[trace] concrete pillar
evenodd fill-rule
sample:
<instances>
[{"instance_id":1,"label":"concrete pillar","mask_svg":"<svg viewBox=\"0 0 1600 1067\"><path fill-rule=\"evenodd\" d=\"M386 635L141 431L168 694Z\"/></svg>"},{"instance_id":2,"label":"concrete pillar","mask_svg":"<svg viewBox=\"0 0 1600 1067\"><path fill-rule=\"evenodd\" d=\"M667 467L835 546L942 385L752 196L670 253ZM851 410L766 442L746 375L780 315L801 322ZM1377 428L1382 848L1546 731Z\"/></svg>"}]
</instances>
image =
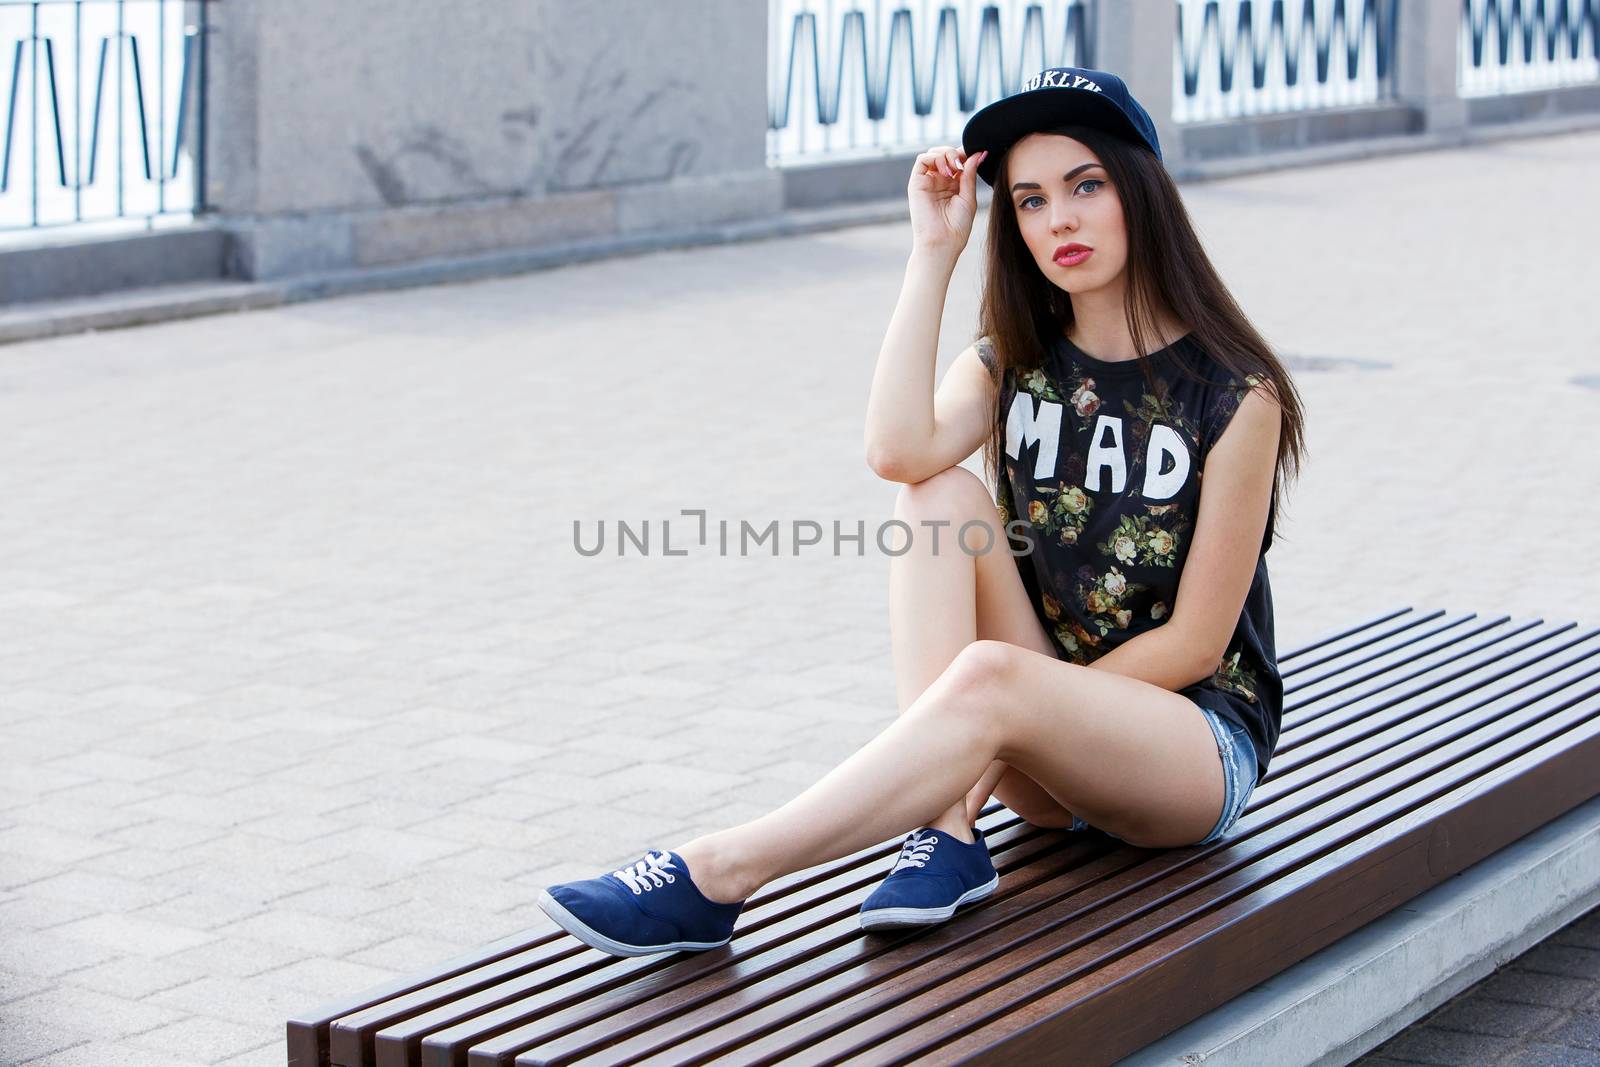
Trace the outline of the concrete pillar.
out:
<instances>
[{"instance_id":1,"label":"concrete pillar","mask_svg":"<svg viewBox=\"0 0 1600 1067\"><path fill-rule=\"evenodd\" d=\"M781 208L782 180L766 166L767 5L749 0L705 0L689 7L637 0L581 5L551 0L349 0L231 0L213 5L209 199L237 235L236 274L261 278L503 252L764 217Z\"/></svg>"},{"instance_id":2,"label":"concrete pillar","mask_svg":"<svg viewBox=\"0 0 1600 1067\"><path fill-rule=\"evenodd\" d=\"M1164 162L1170 168L1183 161L1182 129L1173 121L1174 61L1177 26L1177 6L1174 0L1099 0L1094 6L1092 67L1118 74L1155 122Z\"/></svg>"},{"instance_id":3,"label":"concrete pillar","mask_svg":"<svg viewBox=\"0 0 1600 1067\"><path fill-rule=\"evenodd\" d=\"M1423 110L1426 132L1445 133L1465 130L1468 125L1468 106L1457 90L1460 20L1459 5L1428 0L1398 0L1394 80L1396 99Z\"/></svg>"}]
</instances>

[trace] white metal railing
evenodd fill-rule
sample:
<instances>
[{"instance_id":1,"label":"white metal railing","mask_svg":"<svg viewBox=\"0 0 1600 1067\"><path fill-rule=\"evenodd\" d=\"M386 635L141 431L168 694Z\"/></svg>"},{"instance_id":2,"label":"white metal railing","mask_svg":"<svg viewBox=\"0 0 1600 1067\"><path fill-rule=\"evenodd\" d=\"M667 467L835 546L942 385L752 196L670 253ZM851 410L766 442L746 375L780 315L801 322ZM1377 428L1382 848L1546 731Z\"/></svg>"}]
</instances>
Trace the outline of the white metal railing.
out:
<instances>
[{"instance_id":1,"label":"white metal railing","mask_svg":"<svg viewBox=\"0 0 1600 1067\"><path fill-rule=\"evenodd\" d=\"M1463 6L1459 40L1458 89L1462 96L1484 96L1600 81L1600 61L1597 57L1597 39L1600 35L1600 0L1543 0L1543 4L1525 0L1466 0Z\"/></svg>"},{"instance_id":2,"label":"white metal railing","mask_svg":"<svg viewBox=\"0 0 1600 1067\"><path fill-rule=\"evenodd\" d=\"M185 216L203 207L205 38L209 0L0 0L0 241L26 239L48 227L70 228L74 231Z\"/></svg>"},{"instance_id":3,"label":"white metal railing","mask_svg":"<svg viewBox=\"0 0 1600 1067\"><path fill-rule=\"evenodd\" d=\"M1090 66L1087 16L1091 0L769 0L769 98L768 159L776 165L902 153L957 140L968 116L977 108L1017 90L1023 79L1045 67L1063 65Z\"/></svg>"},{"instance_id":4,"label":"white metal railing","mask_svg":"<svg viewBox=\"0 0 1600 1067\"><path fill-rule=\"evenodd\" d=\"M1396 0L1317 0L1287 4L1282 0L1246 4L1238 0L1177 0L1179 23L1174 57L1173 117L1176 122L1216 121L1235 117L1375 103L1391 95Z\"/></svg>"}]
</instances>

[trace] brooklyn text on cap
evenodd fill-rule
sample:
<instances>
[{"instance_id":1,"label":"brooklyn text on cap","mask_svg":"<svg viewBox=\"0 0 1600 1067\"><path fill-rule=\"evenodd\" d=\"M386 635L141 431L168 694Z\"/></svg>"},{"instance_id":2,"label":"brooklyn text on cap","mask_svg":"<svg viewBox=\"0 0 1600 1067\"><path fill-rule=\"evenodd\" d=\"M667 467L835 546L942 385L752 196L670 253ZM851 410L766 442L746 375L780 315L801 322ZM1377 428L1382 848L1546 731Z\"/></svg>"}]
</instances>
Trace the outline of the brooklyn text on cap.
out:
<instances>
[{"instance_id":1,"label":"brooklyn text on cap","mask_svg":"<svg viewBox=\"0 0 1600 1067\"><path fill-rule=\"evenodd\" d=\"M986 149L989 153L978 166L978 175L991 187L1004 151L1028 134L1072 123L1101 129L1149 148L1159 161L1161 154L1154 122L1116 73L1087 68L1054 66L1029 77L1018 91L984 106L968 119L961 140L967 156Z\"/></svg>"}]
</instances>

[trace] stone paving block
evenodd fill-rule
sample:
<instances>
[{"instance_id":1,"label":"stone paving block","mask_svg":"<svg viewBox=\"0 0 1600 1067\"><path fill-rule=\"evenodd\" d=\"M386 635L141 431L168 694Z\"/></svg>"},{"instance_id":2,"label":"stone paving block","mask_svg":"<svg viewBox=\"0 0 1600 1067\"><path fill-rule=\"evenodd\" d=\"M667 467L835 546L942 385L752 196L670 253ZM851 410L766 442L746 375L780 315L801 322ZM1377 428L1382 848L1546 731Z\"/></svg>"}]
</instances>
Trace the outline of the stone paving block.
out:
<instances>
[{"instance_id":1,"label":"stone paving block","mask_svg":"<svg viewBox=\"0 0 1600 1067\"><path fill-rule=\"evenodd\" d=\"M315 953L299 946L241 936L222 935L209 942L165 957L162 961L198 972L198 976L211 975L215 976L250 977L272 968L282 966Z\"/></svg>"},{"instance_id":2,"label":"stone paving block","mask_svg":"<svg viewBox=\"0 0 1600 1067\"><path fill-rule=\"evenodd\" d=\"M728 802L750 806L769 812L784 805L804 791L806 787L793 783L756 776L746 783L720 792L718 796Z\"/></svg>"},{"instance_id":3,"label":"stone paving block","mask_svg":"<svg viewBox=\"0 0 1600 1067\"><path fill-rule=\"evenodd\" d=\"M479 908L471 897L448 901L419 898L411 898L401 903L363 916L361 922L382 931L385 938L401 933L464 943L482 944L499 938L514 931L506 928L506 916L493 911Z\"/></svg>"},{"instance_id":4,"label":"stone paving block","mask_svg":"<svg viewBox=\"0 0 1600 1067\"><path fill-rule=\"evenodd\" d=\"M1451 1067L1469 1063L1487 1064L1499 1059L1516 1047L1516 1043L1509 1039L1487 1034L1444 1030L1425 1025L1413 1027L1392 1038L1375 1050L1381 1055L1416 1063L1445 1065Z\"/></svg>"},{"instance_id":5,"label":"stone paving block","mask_svg":"<svg viewBox=\"0 0 1600 1067\"><path fill-rule=\"evenodd\" d=\"M37 826L48 827L82 837L91 837L146 821L151 817L133 810L130 805L120 805L110 801L85 803L56 794L48 798L30 802L21 810L13 813L18 821Z\"/></svg>"},{"instance_id":6,"label":"stone paving block","mask_svg":"<svg viewBox=\"0 0 1600 1067\"><path fill-rule=\"evenodd\" d=\"M536 850L546 841L563 833L563 829L541 821L503 819L459 810L454 810L414 825L410 831L458 843L472 843L483 847L519 851Z\"/></svg>"},{"instance_id":7,"label":"stone paving block","mask_svg":"<svg viewBox=\"0 0 1600 1067\"><path fill-rule=\"evenodd\" d=\"M95 707L135 708L157 710L170 710L195 702L200 695L186 689L144 684L129 684L108 686L92 690L86 694L89 705ZM127 665L119 665L118 673L125 674L128 669Z\"/></svg>"},{"instance_id":8,"label":"stone paving block","mask_svg":"<svg viewBox=\"0 0 1600 1067\"><path fill-rule=\"evenodd\" d=\"M0 759L0 774L9 786L16 788L36 798L63 791L73 787L97 787L101 781L91 774L71 771L58 767L47 767L33 765L11 756Z\"/></svg>"},{"instance_id":9,"label":"stone paving block","mask_svg":"<svg viewBox=\"0 0 1600 1067\"><path fill-rule=\"evenodd\" d=\"M146 821L107 832L98 839L109 845L122 845L137 849L153 849L177 854L190 847L218 840L228 834L228 828L196 823L169 817L152 817Z\"/></svg>"},{"instance_id":10,"label":"stone paving block","mask_svg":"<svg viewBox=\"0 0 1600 1067\"><path fill-rule=\"evenodd\" d=\"M91 1036L53 1023L32 1018L11 1018L7 1013L10 1005L0 1006L0 1061L8 1065L25 1063L73 1046L81 1045L90 1040Z\"/></svg>"},{"instance_id":11,"label":"stone paving block","mask_svg":"<svg viewBox=\"0 0 1600 1067\"><path fill-rule=\"evenodd\" d=\"M206 1067L205 1061L178 1057L163 1053L129 1047L126 1043L97 1040L91 1040L28 1062L27 1067L106 1067L113 1064L117 1067ZM285 1063L285 1057L278 1060L278 1067Z\"/></svg>"},{"instance_id":12,"label":"stone paving block","mask_svg":"<svg viewBox=\"0 0 1600 1067\"><path fill-rule=\"evenodd\" d=\"M19 895L0 902L0 930L8 936L20 936L20 931L31 931L53 927L100 913L100 908L72 901L36 896Z\"/></svg>"},{"instance_id":13,"label":"stone paving block","mask_svg":"<svg viewBox=\"0 0 1600 1067\"><path fill-rule=\"evenodd\" d=\"M1508 1037L1521 1037L1541 1033L1563 1017L1563 1012L1553 1008L1493 999L1473 993L1460 997L1428 1016L1427 1024L1436 1028L1489 1034Z\"/></svg>"},{"instance_id":14,"label":"stone paving block","mask_svg":"<svg viewBox=\"0 0 1600 1067\"><path fill-rule=\"evenodd\" d=\"M1495 999L1556 1008L1571 1008L1588 999L1592 992L1591 983L1569 977L1522 970L1513 965L1504 968L1483 980L1477 990L1481 995Z\"/></svg>"},{"instance_id":15,"label":"stone paving block","mask_svg":"<svg viewBox=\"0 0 1600 1067\"><path fill-rule=\"evenodd\" d=\"M276 899L275 904L331 919L342 920L354 919L368 913L398 903L409 895L410 879L401 879L399 888L380 887L372 888L338 884L322 884L310 889L285 895Z\"/></svg>"},{"instance_id":16,"label":"stone paving block","mask_svg":"<svg viewBox=\"0 0 1600 1067\"><path fill-rule=\"evenodd\" d=\"M287 1061L287 1044L285 1038L281 1037L270 1043L219 1062L218 1067L282 1067Z\"/></svg>"},{"instance_id":17,"label":"stone paving block","mask_svg":"<svg viewBox=\"0 0 1600 1067\"><path fill-rule=\"evenodd\" d=\"M434 964L465 952L477 946L461 941L407 933L346 956L346 961L404 974L422 970ZM340 990L340 995L355 989Z\"/></svg>"},{"instance_id":18,"label":"stone paving block","mask_svg":"<svg viewBox=\"0 0 1600 1067\"><path fill-rule=\"evenodd\" d=\"M57 1026L98 1039L115 1040L178 1021L189 1014L163 1007L148 1000L135 1000L67 986L58 986L6 1005L3 1009L7 1027L28 1021Z\"/></svg>"},{"instance_id":19,"label":"stone paving block","mask_svg":"<svg viewBox=\"0 0 1600 1067\"><path fill-rule=\"evenodd\" d=\"M731 755L737 756L740 762L751 761L773 751L789 746L790 742L784 733L752 729L746 732L734 732L724 727L696 725L664 735L666 740L688 746L689 751L684 760L721 760L725 767ZM696 766L707 765L701 761ZM730 743L737 746L730 749Z\"/></svg>"},{"instance_id":20,"label":"stone paving block","mask_svg":"<svg viewBox=\"0 0 1600 1067\"><path fill-rule=\"evenodd\" d=\"M358 922L332 919L288 908L277 908L272 911L218 927L215 936L268 942L299 951L301 955L326 953L343 954L384 940L390 933L369 917Z\"/></svg>"},{"instance_id":21,"label":"stone paving block","mask_svg":"<svg viewBox=\"0 0 1600 1067\"><path fill-rule=\"evenodd\" d=\"M742 738L776 738L803 725L792 715L776 711L738 706L711 706L691 715L688 721L698 726L713 730L731 732ZM680 736L681 730L671 736Z\"/></svg>"},{"instance_id":22,"label":"stone paving block","mask_svg":"<svg viewBox=\"0 0 1600 1067\"><path fill-rule=\"evenodd\" d=\"M508 883L544 855L548 846L543 844L536 850L509 849L495 846L474 848L439 862L428 868L413 872L418 876L456 872L469 872L484 883ZM411 877L390 882L391 887L411 884Z\"/></svg>"},{"instance_id":23,"label":"stone paving block","mask_svg":"<svg viewBox=\"0 0 1600 1067\"><path fill-rule=\"evenodd\" d=\"M490 792L455 805L453 811L484 815L498 818L518 820L543 820L545 816L562 810L569 806L567 800L496 786Z\"/></svg>"},{"instance_id":24,"label":"stone paving block","mask_svg":"<svg viewBox=\"0 0 1600 1067\"><path fill-rule=\"evenodd\" d=\"M559 769L539 768L529 774L495 784L496 792L526 792L567 806L580 805L591 806L604 804L617 798L636 794L648 788L649 783L637 781L620 774L598 777L586 775L580 771L571 769L565 759L558 762Z\"/></svg>"},{"instance_id":25,"label":"stone paving block","mask_svg":"<svg viewBox=\"0 0 1600 1067\"><path fill-rule=\"evenodd\" d=\"M124 914L106 913L55 926L52 932L65 940L79 942L120 953L130 952L153 957L162 957L212 940L214 936L200 928Z\"/></svg>"},{"instance_id":26,"label":"stone paving block","mask_svg":"<svg viewBox=\"0 0 1600 1067\"><path fill-rule=\"evenodd\" d=\"M525 870L525 864L506 858L495 868L449 864L418 872L382 888L383 892L395 894L395 902L406 897L419 897L444 902L460 899L472 901L473 905L483 910L494 911L528 904L536 900L537 892L512 882L507 872Z\"/></svg>"},{"instance_id":27,"label":"stone paving block","mask_svg":"<svg viewBox=\"0 0 1600 1067\"><path fill-rule=\"evenodd\" d=\"M191 1016L185 1019L125 1039L125 1044L155 1052L169 1051L180 1057L193 1059L202 1063L218 1063L228 1058L261 1047L271 1035L260 1027L243 1025L209 1017Z\"/></svg>"},{"instance_id":28,"label":"stone paving block","mask_svg":"<svg viewBox=\"0 0 1600 1067\"><path fill-rule=\"evenodd\" d=\"M122 843L69 833L44 827L24 824L0 831L0 856L11 855L30 857L55 868L83 861L91 857L120 850Z\"/></svg>"},{"instance_id":29,"label":"stone paving block","mask_svg":"<svg viewBox=\"0 0 1600 1067\"><path fill-rule=\"evenodd\" d=\"M329 812L329 816L351 827L362 826L376 827L394 830L402 830L438 815L441 807L436 804L426 804L398 796L381 795L359 800ZM359 791L353 790L346 800L352 800ZM473 801L482 800L481 796L473 796Z\"/></svg>"},{"instance_id":30,"label":"stone paving block","mask_svg":"<svg viewBox=\"0 0 1600 1067\"><path fill-rule=\"evenodd\" d=\"M685 819L716 811L724 806L720 794L709 794L695 790L681 790L660 788L644 790L637 794L612 801L610 805L623 811L646 815L656 813L669 814ZM557 824L556 833L571 832L572 827ZM574 817L581 820L583 816L580 812Z\"/></svg>"},{"instance_id":31,"label":"stone paving block","mask_svg":"<svg viewBox=\"0 0 1600 1067\"><path fill-rule=\"evenodd\" d=\"M0 968L0 1005L28 996L51 987L52 983L41 977L16 973Z\"/></svg>"},{"instance_id":32,"label":"stone paving block","mask_svg":"<svg viewBox=\"0 0 1600 1067\"><path fill-rule=\"evenodd\" d=\"M271 812L263 807L259 799L243 793L203 796L181 791L171 791L155 797L130 804L126 810L150 818L167 819L221 829L229 828Z\"/></svg>"},{"instance_id":33,"label":"stone paving block","mask_svg":"<svg viewBox=\"0 0 1600 1067\"><path fill-rule=\"evenodd\" d=\"M120 956L92 966L75 970L62 980L65 984L128 999L138 1000L162 989L191 982L203 976L202 972L193 967L172 962L173 956L162 959L142 956Z\"/></svg>"},{"instance_id":34,"label":"stone paving block","mask_svg":"<svg viewBox=\"0 0 1600 1067\"><path fill-rule=\"evenodd\" d=\"M433 756L472 761L482 760L506 764L521 768L530 768L556 755L558 751L555 747L479 735L456 735L436 739L423 746L419 751Z\"/></svg>"},{"instance_id":35,"label":"stone paving block","mask_svg":"<svg viewBox=\"0 0 1600 1067\"><path fill-rule=\"evenodd\" d=\"M298 813L276 813L236 824L239 830L289 844L311 841L350 828L351 824L347 821L317 815Z\"/></svg>"},{"instance_id":36,"label":"stone paving block","mask_svg":"<svg viewBox=\"0 0 1600 1067\"><path fill-rule=\"evenodd\" d=\"M786 759L761 765L751 768L751 773L764 779L790 783L799 786L802 791L822 778L835 768L836 764L796 759Z\"/></svg>"},{"instance_id":37,"label":"stone paving block","mask_svg":"<svg viewBox=\"0 0 1600 1067\"><path fill-rule=\"evenodd\" d=\"M1495 1067L1600 1067L1600 1055L1592 1051L1565 1046L1535 1042L1518 1049Z\"/></svg>"},{"instance_id":38,"label":"stone paving block","mask_svg":"<svg viewBox=\"0 0 1600 1067\"><path fill-rule=\"evenodd\" d=\"M201 1016L220 1019L254 1028L265 1036L273 1033L292 1015L308 1006L317 999L332 999L311 986L296 988L272 977L285 972L281 968L261 972L249 978L229 976L207 976L148 995L144 1002L160 1006L182 1017ZM353 976L365 973L388 977L387 972L351 965L347 971ZM316 970L306 970L305 975L315 977ZM355 984L344 991L363 987Z\"/></svg>"},{"instance_id":39,"label":"stone paving block","mask_svg":"<svg viewBox=\"0 0 1600 1067\"><path fill-rule=\"evenodd\" d=\"M1600 910L1589 913L1565 927L1555 935L1550 938L1548 943L1555 944L1579 946L1600 951Z\"/></svg>"},{"instance_id":40,"label":"stone paving block","mask_svg":"<svg viewBox=\"0 0 1600 1067\"><path fill-rule=\"evenodd\" d=\"M240 882L239 892L224 892L209 888L138 909L130 914L134 917L202 930L211 930L271 910L272 901L255 892L247 882Z\"/></svg>"},{"instance_id":41,"label":"stone paving block","mask_svg":"<svg viewBox=\"0 0 1600 1067\"><path fill-rule=\"evenodd\" d=\"M600 782L630 782L642 789L668 788L680 791L702 791L709 794L726 791L749 782L752 776L746 774L728 773L663 762L650 761L641 763L625 770L599 777Z\"/></svg>"},{"instance_id":42,"label":"stone paving block","mask_svg":"<svg viewBox=\"0 0 1600 1067\"><path fill-rule=\"evenodd\" d=\"M716 690L718 685L694 679L674 679L662 677L659 672L648 674L626 674L615 677L606 677L594 683L596 687L604 691L627 695L644 700L651 700L663 697L686 699L705 695Z\"/></svg>"},{"instance_id":43,"label":"stone paving block","mask_svg":"<svg viewBox=\"0 0 1600 1067\"><path fill-rule=\"evenodd\" d=\"M1600 951L1579 946L1552 944L1542 944L1527 952L1515 961L1519 969L1579 978L1600 979Z\"/></svg>"},{"instance_id":44,"label":"stone paving block","mask_svg":"<svg viewBox=\"0 0 1600 1067\"><path fill-rule=\"evenodd\" d=\"M641 737L612 732L602 729L593 733L573 738L564 744L561 754L551 758L559 759L571 752L580 751L598 753L608 758L624 761L629 764L636 762L658 762L678 759L693 752L696 746L659 736Z\"/></svg>"},{"instance_id":45,"label":"stone paving block","mask_svg":"<svg viewBox=\"0 0 1600 1067\"><path fill-rule=\"evenodd\" d=\"M136 847L124 845L109 851L97 854L75 864L75 869L97 874L110 874L137 879L149 878L191 865L194 861L169 851L152 847ZM214 845L214 841L198 847Z\"/></svg>"},{"instance_id":46,"label":"stone paving block","mask_svg":"<svg viewBox=\"0 0 1600 1067\"><path fill-rule=\"evenodd\" d=\"M8 937L4 956L6 968L27 977L55 979L76 970L101 963L119 954L115 950L102 946L64 938L55 930L35 931L24 937Z\"/></svg>"},{"instance_id":47,"label":"stone paving block","mask_svg":"<svg viewBox=\"0 0 1600 1067\"><path fill-rule=\"evenodd\" d=\"M1600 1050L1600 1014L1590 1012L1580 1011L1573 1014L1568 1020L1539 1034L1542 1039L1551 1043L1580 1047L1592 1050Z\"/></svg>"},{"instance_id":48,"label":"stone paving block","mask_svg":"<svg viewBox=\"0 0 1600 1067\"><path fill-rule=\"evenodd\" d=\"M469 844L445 835L426 833L414 829L395 830L373 827L354 827L317 840L318 844L335 854L350 853L392 858L401 858L413 864L422 864L463 851Z\"/></svg>"}]
</instances>

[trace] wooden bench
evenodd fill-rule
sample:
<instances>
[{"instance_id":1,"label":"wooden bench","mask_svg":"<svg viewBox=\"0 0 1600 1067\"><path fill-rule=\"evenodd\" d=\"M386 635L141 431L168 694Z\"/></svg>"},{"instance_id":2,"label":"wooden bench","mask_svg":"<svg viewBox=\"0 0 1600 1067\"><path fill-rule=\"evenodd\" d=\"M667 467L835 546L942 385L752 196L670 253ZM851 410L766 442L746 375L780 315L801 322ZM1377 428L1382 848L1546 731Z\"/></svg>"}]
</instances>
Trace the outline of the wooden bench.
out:
<instances>
[{"instance_id":1,"label":"wooden bench","mask_svg":"<svg viewBox=\"0 0 1600 1067\"><path fill-rule=\"evenodd\" d=\"M1206 848L1138 849L1104 835L1035 828L994 802L981 817L1001 880L997 893L936 928L912 932L863 934L856 908L886 872L901 844L898 839L772 883L749 901L730 946L712 951L618 959L547 928L516 934L412 975L312 1010L288 1022L288 1060L293 1067L383 1065L778 1063L1111 1063L1272 976L1600 792L1600 632L1575 624L1403 607L1333 632L1280 656L1287 703L1279 749L1241 820L1224 840Z\"/></svg>"}]
</instances>

